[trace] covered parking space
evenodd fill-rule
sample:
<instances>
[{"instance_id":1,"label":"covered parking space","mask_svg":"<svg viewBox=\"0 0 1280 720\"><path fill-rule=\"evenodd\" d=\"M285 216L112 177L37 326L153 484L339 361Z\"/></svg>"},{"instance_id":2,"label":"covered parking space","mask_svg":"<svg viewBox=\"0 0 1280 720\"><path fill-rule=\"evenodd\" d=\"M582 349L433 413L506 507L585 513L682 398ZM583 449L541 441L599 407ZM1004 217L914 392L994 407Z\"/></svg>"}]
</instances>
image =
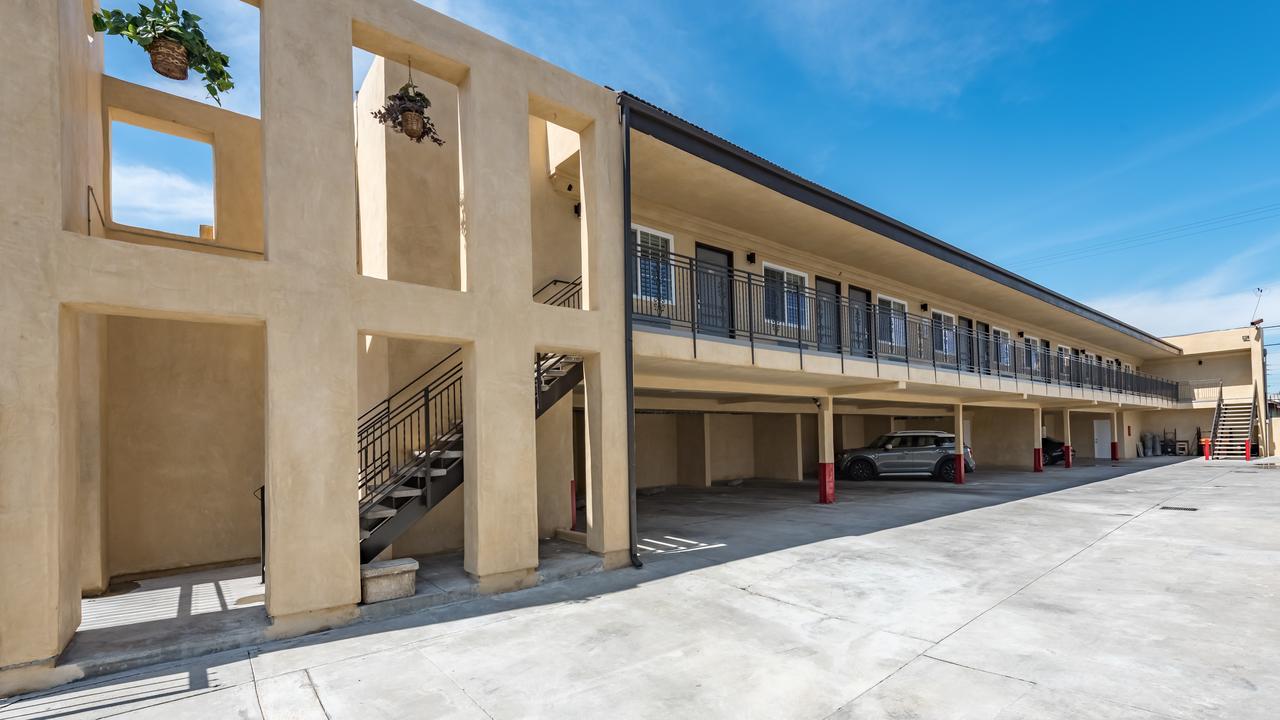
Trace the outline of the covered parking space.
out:
<instances>
[{"instance_id":1,"label":"covered parking space","mask_svg":"<svg viewBox=\"0 0 1280 720\"><path fill-rule=\"evenodd\" d=\"M840 537L867 535L984 507L1013 502L1185 461L1189 458L1164 456L1078 466L1070 470L1058 466L1036 475L1022 470L986 470L973 474L964 486L918 478L881 479L865 482L838 480L834 502L826 505L813 502L818 489L816 479L790 482L755 479L732 484L720 483L708 487L664 486L660 492L640 493L637 499L639 549L645 563L672 563L671 570L729 562Z\"/></svg>"}]
</instances>

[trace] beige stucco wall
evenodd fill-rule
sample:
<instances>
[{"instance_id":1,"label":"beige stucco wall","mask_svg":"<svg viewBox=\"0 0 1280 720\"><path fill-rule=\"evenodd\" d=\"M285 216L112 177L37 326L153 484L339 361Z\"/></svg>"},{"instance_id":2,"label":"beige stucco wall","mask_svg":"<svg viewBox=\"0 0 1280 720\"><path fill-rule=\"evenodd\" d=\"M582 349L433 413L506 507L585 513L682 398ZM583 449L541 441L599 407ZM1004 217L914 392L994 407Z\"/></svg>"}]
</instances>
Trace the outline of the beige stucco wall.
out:
<instances>
[{"instance_id":1,"label":"beige stucco wall","mask_svg":"<svg viewBox=\"0 0 1280 720\"><path fill-rule=\"evenodd\" d=\"M107 458L104 482L107 520L107 551L111 576L258 557L259 553L259 502L252 494L264 481L264 335L261 327L119 317L107 319L107 356L105 413Z\"/></svg>"},{"instance_id":2,"label":"beige stucco wall","mask_svg":"<svg viewBox=\"0 0 1280 720\"><path fill-rule=\"evenodd\" d=\"M1137 421L1133 427L1134 436L1125 438L1125 443L1130 446L1127 450L1136 452L1136 446L1140 439L1141 433L1148 432L1154 433L1158 439L1162 437L1164 432L1176 433L1177 440L1190 440L1192 454L1201 454L1202 450L1196 443L1196 434L1198 428L1203 438L1211 437L1215 408L1211 407L1199 409L1169 410L1154 411L1137 414Z\"/></svg>"},{"instance_id":3,"label":"beige stucco wall","mask_svg":"<svg viewBox=\"0 0 1280 720\"><path fill-rule=\"evenodd\" d=\"M461 141L458 120L458 88L454 84L417 70L412 79L433 103L427 113L446 143L438 147L428 140L417 144L377 122L371 114L408 80L408 67L376 57L361 85L355 103L355 129L359 202L361 271L364 275L457 290L461 284L459 216L460 185L459 158Z\"/></svg>"},{"instance_id":4,"label":"beige stucco wall","mask_svg":"<svg viewBox=\"0 0 1280 720\"><path fill-rule=\"evenodd\" d=\"M709 448L710 416L703 413L684 413L677 416L677 483L692 487L707 487L710 483Z\"/></svg>"},{"instance_id":5,"label":"beige stucco wall","mask_svg":"<svg viewBox=\"0 0 1280 720\"><path fill-rule=\"evenodd\" d=\"M0 66L25 70L4 75L4 94L24 101L0 105L0 129L9 150L0 171L0 267L19 269L0 285L0 333L24 342L0 344L0 416L24 418L0 436L0 547L23 547L25 552L0 555L0 675L27 663L47 664L62 650L78 623L81 582L78 515L78 315L83 312L264 327L264 445L267 494L267 608L278 636L350 621L359 597L354 420L359 411L358 334L453 343L464 348L467 479L463 488L465 566L488 590L530 583L537 560L537 494L531 359L539 347L575 351L585 357L587 544L614 566L627 550L626 449L621 284L621 149L615 94L407 0L276 0L261 4L262 117L260 127L265 261L85 236L70 219L84 211L83 189L96 161L87 132L102 118L96 111L70 122L80 90L65 91L60 79L77 75L90 87L97 66L82 2L0 4L0 22L51 42L0 44ZM350 70L352 45L402 58L458 87L459 135L475 140L445 147L459 153L468 192L451 207L465 217L458 291L357 275L356 153ZM581 226L587 312L536 307L528 297L533 278L528 146L530 113L562 122L579 134L583 185Z\"/></svg>"},{"instance_id":6,"label":"beige stucco wall","mask_svg":"<svg viewBox=\"0 0 1280 720\"><path fill-rule=\"evenodd\" d=\"M559 189L550 174L551 164L548 156L550 144L554 141L557 155L566 154L578 158L578 139L576 134L532 115L529 119L530 177L530 201L532 217L532 256L533 270L531 292L541 288L553 279L571 281L581 275L581 260L580 221L573 211L577 200L577 175L563 182L565 187ZM572 184L574 191L566 190Z\"/></svg>"},{"instance_id":7,"label":"beige stucco wall","mask_svg":"<svg viewBox=\"0 0 1280 720\"><path fill-rule=\"evenodd\" d=\"M223 109L131 83L105 75L102 80L102 129L107 160L103 211L111 224L106 236L116 239L191 250L232 251L239 257L258 257L263 251L262 138L259 120ZM115 223L111 212L113 193L110 181L110 125L113 120L210 144L213 152L214 214L214 239L210 241Z\"/></svg>"},{"instance_id":8,"label":"beige stucco wall","mask_svg":"<svg viewBox=\"0 0 1280 720\"><path fill-rule=\"evenodd\" d=\"M965 412L965 418L970 421L971 437L966 438L966 442L971 448L979 468L1002 467L1031 470L1033 459L1033 451L1037 431L1032 410L997 408L974 408ZM947 425L952 425L954 420L947 418ZM951 432L952 426L945 429Z\"/></svg>"},{"instance_id":9,"label":"beige stucco wall","mask_svg":"<svg viewBox=\"0 0 1280 720\"><path fill-rule=\"evenodd\" d=\"M796 481L803 479L805 459L802 455L802 418L800 414L760 413L752 416L753 446L753 475L762 478ZM712 473L719 473L719 469L712 467Z\"/></svg>"},{"instance_id":10,"label":"beige stucco wall","mask_svg":"<svg viewBox=\"0 0 1280 720\"><path fill-rule=\"evenodd\" d=\"M572 525L572 501L570 493L574 488L574 477L573 408L572 395L567 395L536 420L537 446L537 500L538 534L540 538L551 538L557 529L568 528Z\"/></svg>"},{"instance_id":11,"label":"beige stucco wall","mask_svg":"<svg viewBox=\"0 0 1280 720\"><path fill-rule=\"evenodd\" d=\"M753 440L753 415L716 413L709 416L709 476L711 482L730 479L749 478L755 476Z\"/></svg>"},{"instance_id":12,"label":"beige stucco wall","mask_svg":"<svg viewBox=\"0 0 1280 720\"><path fill-rule=\"evenodd\" d=\"M637 468L637 488L676 484L678 480L677 459L677 424L678 416L673 414L660 414L640 413L636 415L635 433Z\"/></svg>"}]
</instances>

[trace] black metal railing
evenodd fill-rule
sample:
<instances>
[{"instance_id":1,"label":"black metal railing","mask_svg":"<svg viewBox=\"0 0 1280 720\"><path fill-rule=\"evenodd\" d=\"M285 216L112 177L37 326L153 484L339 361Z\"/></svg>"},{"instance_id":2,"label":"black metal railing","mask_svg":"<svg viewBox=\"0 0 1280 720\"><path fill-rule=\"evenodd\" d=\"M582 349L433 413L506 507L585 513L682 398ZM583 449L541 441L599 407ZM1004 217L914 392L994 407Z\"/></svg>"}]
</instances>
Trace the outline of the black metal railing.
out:
<instances>
[{"instance_id":1,"label":"black metal railing","mask_svg":"<svg viewBox=\"0 0 1280 720\"><path fill-rule=\"evenodd\" d=\"M455 357L462 351L458 348L357 418L357 443L359 466L357 484L361 510L375 504L397 485L404 473L430 463L430 451L443 443L451 443L462 427L462 362ZM553 280L534 293L534 298L544 294L543 304L581 309L581 277L571 281ZM555 354L538 354L534 368L535 383L540 387L551 379L547 373L571 356Z\"/></svg>"},{"instance_id":2,"label":"black metal railing","mask_svg":"<svg viewBox=\"0 0 1280 720\"><path fill-rule=\"evenodd\" d=\"M431 448L459 431L462 421L462 366L460 362L449 364L460 351L456 350L359 417L357 424L357 443L359 463L358 496L362 509L377 503L387 491L394 488L400 475L419 464L429 464Z\"/></svg>"},{"instance_id":3,"label":"black metal railing","mask_svg":"<svg viewBox=\"0 0 1280 720\"><path fill-rule=\"evenodd\" d=\"M581 296L582 279L579 277L571 281L556 279L551 280L533 293L533 298L547 305L578 309L582 309Z\"/></svg>"},{"instance_id":4,"label":"black metal railing","mask_svg":"<svg viewBox=\"0 0 1280 720\"><path fill-rule=\"evenodd\" d=\"M1081 388L1088 388L1177 400L1179 386L1171 381L1124 368L1119 362L1090 361L1081 355L1050 351L1034 341L998 332L979 332L945 321L827 293L740 270L704 263L686 256L631 247L634 278L633 315L638 323L689 330L696 343L701 337L745 341L753 350L759 345L791 347L803 354L815 352L911 365L925 364L936 369Z\"/></svg>"}]
</instances>

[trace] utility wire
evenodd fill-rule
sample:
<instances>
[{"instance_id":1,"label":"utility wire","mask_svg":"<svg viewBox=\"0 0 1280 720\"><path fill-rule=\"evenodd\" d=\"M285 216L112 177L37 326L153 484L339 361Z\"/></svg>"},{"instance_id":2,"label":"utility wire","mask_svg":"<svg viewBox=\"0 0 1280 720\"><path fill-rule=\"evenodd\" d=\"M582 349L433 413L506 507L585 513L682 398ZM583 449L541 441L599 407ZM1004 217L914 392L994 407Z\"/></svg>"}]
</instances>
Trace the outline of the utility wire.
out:
<instances>
[{"instance_id":1,"label":"utility wire","mask_svg":"<svg viewBox=\"0 0 1280 720\"><path fill-rule=\"evenodd\" d=\"M1177 240L1223 230L1242 225L1280 217L1280 211L1274 214L1241 220L1237 222L1215 226L1189 232L1158 237L1141 242L1121 244L1116 244L1109 247L1082 249L1073 252L1069 255L1065 253L1032 262L1026 262L1012 267L1041 267L1119 251L1144 247L1167 241Z\"/></svg>"},{"instance_id":2,"label":"utility wire","mask_svg":"<svg viewBox=\"0 0 1280 720\"><path fill-rule=\"evenodd\" d=\"M1041 255L1033 259L1011 262L1012 267L1036 266L1077 256L1143 246L1170 239L1176 239L1253 222L1280 217L1280 202L1222 215L1113 240L1104 240L1081 247L1069 248Z\"/></svg>"}]
</instances>

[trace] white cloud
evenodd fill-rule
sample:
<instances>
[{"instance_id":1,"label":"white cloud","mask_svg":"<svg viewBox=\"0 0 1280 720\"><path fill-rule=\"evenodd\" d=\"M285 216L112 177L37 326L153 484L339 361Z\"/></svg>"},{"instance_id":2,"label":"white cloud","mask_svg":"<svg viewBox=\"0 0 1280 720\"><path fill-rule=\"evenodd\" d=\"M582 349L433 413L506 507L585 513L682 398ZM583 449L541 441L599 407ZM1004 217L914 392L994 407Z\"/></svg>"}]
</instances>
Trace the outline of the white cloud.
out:
<instances>
[{"instance_id":1,"label":"white cloud","mask_svg":"<svg viewBox=\"0 0 1280 720\"><path fill-rule=\"evenodd\" d=\"M1266 263L1280 245L1279 237L1247 249L1212 266L1198 264L1187 268L1186 280L1106 295L1087 301L1089 305L1154 334L1165 336L1245 326L1256 317L1261 317L1273 324L1280 321L1280 268ZM1256 287L1264 290L1256 315L1252 314L1258 301ZM1259 276L1250 271L1258 267L1264 268L1264 274Z\"/></svg>"},{"instance_id":2,"label":"white cloud","mask_svg":"<svg viewBox=\"0 0 1280 720\"><path fill-rule=\"evenodd\" d=\"M203 182L181 174L142 164L122 163L113 165L111 184L112 216L114 220L125 224L190 235L196 235L199 224L214 224L214 192L211 182Z\"/></svg>"},{"instance_id":3,"label":"white cloud","mask_svg":"<svg viewBox=\"0 0 1280 720\"><path fill-rule=\"evenodd\" d=\"M1056 30L1046 4L1029 3L1009 8L986 3L951 0L864 0L860 2L840 2L836 0L796 0L784 3L764 2L759 7L780 48L818 75L827 77L866 99L903 105L933 108L959 96L990 64L1052 37Z\"/></svg>"}]
</instances>

